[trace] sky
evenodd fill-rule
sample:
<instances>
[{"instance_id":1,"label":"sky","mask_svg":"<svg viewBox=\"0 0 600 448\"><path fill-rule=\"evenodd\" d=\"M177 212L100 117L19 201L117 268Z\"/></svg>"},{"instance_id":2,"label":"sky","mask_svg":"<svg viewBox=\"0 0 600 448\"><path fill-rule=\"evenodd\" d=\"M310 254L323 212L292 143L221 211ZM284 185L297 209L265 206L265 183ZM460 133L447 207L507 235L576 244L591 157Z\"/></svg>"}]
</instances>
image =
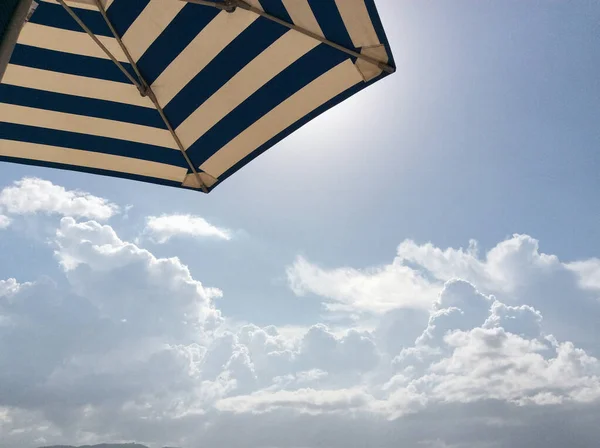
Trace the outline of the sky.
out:
<instances>
[{"instance_id":1,"label":"sky","mask_svg":"<svg viewBox=\"0 0 600 448\"><path fill-rule=\"evenodd\" d=\"M28 448L49 444L136 441L153 446L219 446L260 448L411 447L590 447L600 438L600 255L600 107L600 4L596 1L440 1L378 0L377 5L399 70L316 119L246 166L209 195L118 179L4 163L0 164L0 435L3 447Z\"/></svg>"}]
</instances>

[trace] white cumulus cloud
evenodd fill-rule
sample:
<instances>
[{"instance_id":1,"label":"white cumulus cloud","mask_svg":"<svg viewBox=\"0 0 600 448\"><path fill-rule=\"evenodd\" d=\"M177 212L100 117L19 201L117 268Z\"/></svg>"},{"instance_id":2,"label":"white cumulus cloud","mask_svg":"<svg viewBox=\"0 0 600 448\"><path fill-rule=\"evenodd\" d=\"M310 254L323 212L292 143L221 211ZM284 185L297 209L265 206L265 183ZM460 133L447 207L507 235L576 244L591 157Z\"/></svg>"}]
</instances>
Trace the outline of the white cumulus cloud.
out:
<instances>
[{"instance_id":1,"label":"white cumulus cloud","mask_svg":"<svg viewBox=\"0 0 600 448\"><path fill-rule=\"evenodd\" d=\"M149 235L159 243L165 243L172 238L178 236L186 236L196 238L212 238L226 240L231 240L231 231L227 229L217 227L211 224L201 217L197 216L179 214L181 215L172 215L152 216L148 217L144 233Z\"/></svg>"},{"instance_id":2,"label":"white cumulus cloud","mask_svg":"<svg viewBox=\"0 0 600 448\"><path fill-rule=\"evenodd\" d=\"M600 259L596 258L578 262L569 263L566 267L576 274L579 279L581 286L587 289L596 291L600 296Z\"/></svg>"},{"instance_id":3,"label":"white cumulus cloud","mask_svg":"<svg viewBox=\"0 0 600 448\"><path fill-rule=\"evenodd\" d=\"M318 295L328 309L379 315L406 307L426 309L433 305L445 282L454 279L463 279L475 285L482 293L499 296L506 305L530 305L542 312L547 327L560 339L570 338L588 349L600 350L596 343L600 338L600 327L594 324L600 317L599 298L598 261L594 259L565 263L556 256L541 252L538 241L527 235L516 235L499 243L482 256L475 241L471 241L467 249L455 248L440 249L429 243L420 245L408 239L398 246L397 255L390 264L362 271L350 268L324 269L304 259L298 259L287 270L290 287L300 296L308 292ZM572 326L563 318L566 314L581 324Z\"/></svg>"},{"instance_id":4,"label":"white cumulus cloud","mask_svg":"<svg viewBox=\"0 0 600 448\"><path fill-rule=\"evenodd\" d=\"M397 258L389 265L367 270L347 268L322 269L301 258L287 270L295 292L316 294L333 312L348 311L369 319L334 329L318 321L290 332L283 327L229 321L219 308L220 289L203 285L178 258L162 258L122 238L110 225L63 216L52 237L55 258L64 276L60 281L47 278L26 282L11 278L0 280L0 428L3 443L15 448L68 443L83 444L129 440L153 446L304 447L394 447L401 439L406 446L554 448L565 446L595 446L600 408L600 368L597 324L600 313L592 260L566 264L553 255L541 255L538 242L527 236L514 236L480 257L474 242L468 249L440 249L430 244L401 243Z\"/></svg>"},{"instance_id":5,"label":"white cumulus cloud","mask_svg":"<svg viewBox=\"0 0 600 448\"><path fill-rule=\"evenodd\" d=\"M0 209L4 209L5 213L19 215L25 215L38 213L57 214L67 216L82 217L100 220L107 220L120 210L116 205L104 199L83 191L68 190L49 181L36 178L24 178L15 182L12 186L6 187L0 191Z\"/></svg>"},{"instance_id":6,"label":"white cumulus cloud","mask_svg":"<svg viewBox=\"0 0 600 448\"><path fill-rule=\"evenodd\" d=\"M290 286L296 294L301 295L312 293L327 298L326 307L331 310L383 313L392 309L404 307L409 308L428 308L440 289L433 286L418 272L395 262L390 265L362 271L346 267L327 270L311 263L302 257L298 257L292 266L287 268L287 276Z\"/></svg>"}]
</instances>

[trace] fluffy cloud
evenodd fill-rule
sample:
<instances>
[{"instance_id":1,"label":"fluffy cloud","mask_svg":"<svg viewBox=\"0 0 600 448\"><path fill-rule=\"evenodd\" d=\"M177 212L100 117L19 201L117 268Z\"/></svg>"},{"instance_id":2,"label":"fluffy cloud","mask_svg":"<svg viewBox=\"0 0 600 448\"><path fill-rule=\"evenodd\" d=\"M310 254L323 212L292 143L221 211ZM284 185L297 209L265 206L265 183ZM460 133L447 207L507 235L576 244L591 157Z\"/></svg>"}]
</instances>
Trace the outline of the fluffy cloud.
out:
<instances>
[{"instance_id":1,"label":"fluffy cloud","mask_svg":"<svg viewBox=\"0 0 600 448\"><path fill-rule=\"evenodd\" d=\"M429 367L430 375L420 378L420 383L431 389L431 396L447 402L468 402L486 399L494 399L523 404L532 403L542 405L560 404L565 401L592 402L600 399L600 362L569 342L561 343L552 340L551 348L542 341L535 339L526 339L508 332L502 328L485 329L476 328L467 332L461 331L452 332L445 337L445 344L453 351L450 356L434 363Z\"/></svg>"},{"instance_id":2,"label":"fluffy cloud","mask_svg":"<svg viewBox=\"0 0 600 448\"><path fill-rule=\"evenodd\" d=\"M398 245L396 257L390 265L363 272L347 268L342 269L324 270L303 259L288 267L288 278L292 289L300 295L308 291L321 297L326 307L345 310L349 312L380 315L394 309L408 306L428 308L434 303L445 282L454 279L462 279L475 285L482 293L499 297L506 305L529 305L540 311L544 316L546 328L560 340L569 339L600 356L597 342L600 338L600 327L594 324L600 317L599 299L600 295L599 282L600 263L595 259L569 263L561 262L558 257L540 252L538 241L527 235L515 235L490 249L482 258L476 242L471 241L467 249L440 249L430 243L421 245L409 240ZM565 320L564 315L569 315L572 320ZM382 278L391 279L382 283Z\"/></svg>"},{"instance_id":3,"label":"fluffy cloud","mask_svg":"<svg viewBox=\"0 0 600 448\"><path fill-rule=\"evenodd\" d=\"M287 276L291 287L296 294L303 295L310 293L327 298L326 308L330 310L369 312L381 313L401 307L412 308L428 308L440 289L433 286L418 272L395 262L389 266L362 271L350 268L342 268L327 270L310 263L300 256L287 270Z\"/></svg>"},{"instance_id":4,"label":"fluffy cloud","mask_svg":"<svg viewBox=\"0 0 600 448\"><path fill-rule=\"evenodd\" d=\"M136 325L134 330L139 333L143 327L148 331L163 334L175 330L195 333L198 325L219 320L219 314L214 308L212 300L221 296L221 291L214 288L206 288L199 282L193 279L187 267L176 258L158 259L146 250L141 249L134 244L122 241L111 227L91 221L78 223L72 218L63 218L56 234L56 257L63 268L74 292L83 297L104 313L125 320L129 327Z\"/></svg>"},{"instance_id":5,"label":"fluffy cloud","mask_svg":"<svg viewBox=\"0 0 600 448\"><path fill-rule=\"evenodd\" d=\"M453 282L447 283L436 306L445 303L451 307L432 310L429 324L414 346L406 349L392 361L399 372L399 381L391 381L392 385L400 384L400 388L412 387L432 401L455 402L465 403L484 400L500 400L520 405L530 404L547 405L569 402L596 402L600 397L600 362L570 342L558 342L554 336L542 332L542 314L528 306L508 306L479 293L470 285L463 281ZM462 296L466 298L460 308L455 306L457 289L462 290ZM453 297L449 302L447 296Z\"/></svg>"},{"instance_id":6,"label":"fluffy cloud","mask_svg":"<svg viewBox=\"0 0 600 448\"><path fill-rule=\"evenodd\" d=\"M46 279L25 285L9 279L0 285L0 311L0 406L9 407L11 419L15 409L35 414L51 428L59 428L59 434L73 434L79 423L96 425L111 414L127 416L152 396L153 411L159 413L174 408L198 404L196 364L202 356L214 330L222 320L212 301L222 295L218 289L207 288L193 278L187 268L177 258L161 259L119 238L111 227L92 222L77 222L72 218L63 218L56 232L55 255L64 271L69 287L65 289Z\"/></svg>"},{"instance_id":7,"label":"fluffy cloud","mask_svg":"<svg viewBox=\"0 0 600 448\"><path fill-rule=\"evenodd\" d=\"M338 341L324 326L314 326L306 332L293 356L298 359L309 352L311 366L329 374L326 382L321 375L309 388L291 382L281 389L281 382L275 382L271 387L248 394L224 398L217 403L218 409L234 412L253 412L262 413L284 408L311 413L328 413L337 408L380 415L386 420L420 412L429 407L450 403L461 404L491 400L507 402L517 406L531 406L597 402L600 398L600 361L568 341L562 342L542 330L542 315L530 306L509 306L480 293L466 281L450 281L445 286L430 314L429 323L411 347L406 347L391 363L396 373L383 382L382 367L376 354L377 348L367 336L360 344L352 331ZM336 357L336 347L343 346L344 341L352 341L352 358L363 373L359 378L351 377L352 383L343 388L350 367Z\"/></svg>"},{"instance_id":8,"label":"fluffy cloud","mask_svg":"<svg viewBox=\"0 0 600 448\"><path fill-rule=\"evenodd\" d=\"M12 295L20 290L22 286L13 278L6 280L0 280L0 297Z\"/></svg>"},{"instance_id":9,"label":"fluffy cloud","mask_svg":"<svg viewBox=\"0 0 600 448\"><path fill-rule=\"evenodd\" d=\"M584 288L594 291L600 295L600 259L594 259L571 263L565 266L576 274L580 281L580 285Z\"/></svg>"},{"instance_id":10,"label":"fluffy cloud","mask_svg":"<svg viewBox=\"0 0 600 448\"><path fill-rule=\"evenodd\" d=\"M164 244L172 238L178 236L185 236L197 238L213 238L227 240L231 240L231 232L227 229L217 227L209 223L201 217L189 215L163 215L158 217L154 216L148 217L144 233L147 234L159 243Z\"/></svg>"},{"instance_id":11,"label":"fluffy cloud","mask_svg":"<svg viewBox=\"0 0 600 448\"><path fill-rule=\"evenodd\" d=\"M0 210L4 209L7 214L25 215L39 213L55 214L78 217L82 217L105 221L118 212L118 207L104 199L85 192L67 190L61 186L55 185L48 181L36 178L25 178L15 182L12 186L4 188L0 193Z\"/></svg>"},{"instance_id":12,"label":"fluffy cloud","mask_svg":"<svg viewBox=\"0 0 600 448\"><path fill-rule=\"evenodd\" d=\"M475 283L483 290L515 297L523 293L523 288L554 275L564 273L568 270L567 266L561 263L556 256L541 253L539 249L539 242L527 235L516 235L500 243L487 252L484 257L480 257L477 242L471 241L467 250L450 248L445 250L435 247L431 244L418 245L410 240L405 241L399 245L395 262L404 265L408 264L417 267L439 281L444 281L450 278L461 278Z\"/></svg>"},{"instance_id":13,"label":"fluffy cloud","mask_svg":"<svg viewBox=\"0 0 600 448\"><path fill-rule=\"evenodd\" d=\"M6 445L17 448L47 444L134 440L155 446L308 447L396 446L399 439L409 447L526 447L592 446L598 435L596 420L600 417L600 364L595 336L598 312L595 259L566 264L554 256L541 254L536 240L521 234L501 243L480 258L475 242L466 249L439 249L430 244L401 243L392 265L361 271L349 268L326 270L299 258L287 271L295 292L317 294L330 310L368 317L359 328L332 328L317 322L292 334L277 327L231 322L218 309L221 291L201 284L177 258L161 258L120 237L112 227L96 221L62 217L51 240L55 257L65 276L61 279L40 279L27 283L12 279L0 280L0 431Z\"/></svg>"},{"instance_id":14,"label":"fluffy cloud","mask_svg":"<svg viewBox=\"0 0 600 448\"><path fill-rule=\"evenodd\" d=\"M349 268L325 270L301 258L288 268L288 279L293 290L299 294L311 292L349 308L377 313L404 306L429 308L445 281L454 278L464 279L478 285L482 290L515 298L531 285L556 274L567 275L576 269L583 277L584 282L597 273L591 266L562 264L556 256L540 253L538 241L526 235L515 235L491 249L482 260L476 241L471 240L467 249L440 249L430 243L419 245L408 239L397 247L397 255L391 264L364 271ZM438 286L432 296L432 287Z\"/></svg>"},{"instance_id":15,"label":"fluffy cloud","mask_svg":"<svg viewBox=\"0 0 600 448\"><path fill-rule=\"evenodd\" d=\"M7 228L10 224L11 222L10 218L4 215L0 214L0 230Z\"/></svg>"}]
</instances>

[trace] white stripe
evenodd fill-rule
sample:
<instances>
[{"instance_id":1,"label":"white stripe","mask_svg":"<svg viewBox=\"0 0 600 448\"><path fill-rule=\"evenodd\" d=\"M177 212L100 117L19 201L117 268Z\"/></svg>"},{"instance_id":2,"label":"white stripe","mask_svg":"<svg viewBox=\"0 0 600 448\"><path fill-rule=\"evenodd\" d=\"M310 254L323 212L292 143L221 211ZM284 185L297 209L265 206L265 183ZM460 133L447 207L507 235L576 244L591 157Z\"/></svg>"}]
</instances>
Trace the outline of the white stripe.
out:
<instances>
[{"instance_id":1,"label":"white stripe","mask_svg":"<svg viewBox=\"0 0 600 448\"><path fill-rule=\"evenodd\" d=\"M177 133L186 149L218 122L269 81L282 71L319 44L319 42L295 31L289 31L280 38L249 63L187 118L177 129Z\"/></svg>"},{"instance_id":2,"label":"white stripe","mask_svg":"<svg viewBox=\"0 0 600 448\"><path fill-rule=\"evenodd\" d=\"M66 4L71 8L75 8L98 11L97 7L94 0L65 0ZM101 0L105 8L109 7L113 0ZM37 0L40 1L60 5L60 3L56 0Z\"/></svg>"},{"instance_id":3,"label":"white stripe","mask_svg":"<svg viewBox=\"0 0 600 448\"><path fill-rule=\"evenodd\" d=\"M1 83L17 86L63 94L116 102L150 108L155 107L148 97L142 97L133 85L94 78L67 74L22 66L9 64Z\"/></svg>"},{"instance_id":4,"label":"white stripe","mask_svg":"<svg viewBox=\"0 0 600 448\"><path fill-rule=\"evenodd\" d=\"M4 122L38 127L105 137L160 146L167 148L178 149L169 131L157 128L105 119L71 114L8 104L0 102L0 122Z\"/></svg>"},{"instance_id":5,"label":"white stripe","mask_svg":"<svg viewBox=\"0 0 600 448\"><path fill-rule=\"evenodd\" d=\"M182 1L151 0L130 27L122 38L123 42L135 61L139 59L150 46L166 28L186 4L186 2Z\"/></svg>"},{"instance_id":6,"label":"white stripe","mask_svg":"<svg viewBox=\"0 0 600 448\"><path fill-rule=\"evenodd\" d=\"M291 18L293 23L298 26L321 36L324 36L323 32L307 0L282 0L283 4Z\"/></svg>"},{"instance_id":7,"label":"white stripe","mask_svg":"<svg viewBox=\"0 0 600 448\"><path fill-rule=\"evenodd\" d=\"M355 47L373 46L380 44L378 37L373 25L364 0L335 0L339 12Z\"/></svg>"},{"instance_id":8,"label":"white stripe","mask_svg":"<svg viewBox=\"0 0 600 448\"><path fill-rule=\"evenodd\" d=\"M154 91L161 105L165 106L228 45L242 32L260 16L239 8L233 14L222 11L210 22L161 74L152 85Z\"/></svg>"},{"instance_id":9,"label":"white stripe","mask_svg":"<svg viewBox=\"0 0 600 448\"><path fill-rule=\"evenodd\" d=\"M23 28L19 36L18 43L21 44L63 52L105 59L109 59L108 57L94 41L84 32L80 32L51 27L28 22ZM96 36L120 62L127 62L127 59L117 41L113 37Z\"/></svg>"},{"instance_id":10,"label":"white stripe","mask_svg":"<svg viewBox=\"0 0 600 448\"><path fill-rule=\"evenodd\" d=\"M362 82L363 78L350 60L346 60L322 75L273 109L222 148L199 167L204 171L217 178L231 167L272 138L329 100L360 82Z\"/></svg>"},{"instance_id":11,"label":"white stripe","mask_svg":"<svg viewBox=\"0 0 600 448\"><path fill-rule=\"evenodd\" d=\"M183 182L187 173L187 169L166 164L114 155L53 146L20 141L16 141L0 139L0 155L3 156L76 166L113 171L174 181Z\"/></svg>"}]
</instances>

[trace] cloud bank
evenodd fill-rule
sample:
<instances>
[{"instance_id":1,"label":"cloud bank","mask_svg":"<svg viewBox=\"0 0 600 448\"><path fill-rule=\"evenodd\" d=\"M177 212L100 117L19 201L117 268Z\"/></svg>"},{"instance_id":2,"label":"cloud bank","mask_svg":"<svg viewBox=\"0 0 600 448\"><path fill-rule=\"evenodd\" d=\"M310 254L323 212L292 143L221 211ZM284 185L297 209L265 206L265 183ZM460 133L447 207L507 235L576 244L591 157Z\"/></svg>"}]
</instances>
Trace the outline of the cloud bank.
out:
<instances>
[{"instance_id":1,"label":"cloud bank","mask_svg":"<svg viewBox=\"0 0 600 448\"><path fill-rule=\"evenodd\" d=\"M286 268L291 289L303 300L320 300L328 311L352 315L357 324L335 329L317 321L292 335L278 327L231 322L219 309L221 289L201 283L178 258L161 258L118 235L114 228L95 219L74 214L60 218L51 241L54 257L65 278L25 282L10 277L0 281L0 433L7 446L21 448L47 444L135 440L152 446L311 447L411 446L440 447L593 447L599 436L596 422L600 416L599 276L597 259L562 262L557 256L542 253L535 238L515 234L481 256L474 241L465 249L444 249L411 241L401 242L391 263L367 270L342 267L327 270L301 257Z\"/></svg>"}]
</instances>

